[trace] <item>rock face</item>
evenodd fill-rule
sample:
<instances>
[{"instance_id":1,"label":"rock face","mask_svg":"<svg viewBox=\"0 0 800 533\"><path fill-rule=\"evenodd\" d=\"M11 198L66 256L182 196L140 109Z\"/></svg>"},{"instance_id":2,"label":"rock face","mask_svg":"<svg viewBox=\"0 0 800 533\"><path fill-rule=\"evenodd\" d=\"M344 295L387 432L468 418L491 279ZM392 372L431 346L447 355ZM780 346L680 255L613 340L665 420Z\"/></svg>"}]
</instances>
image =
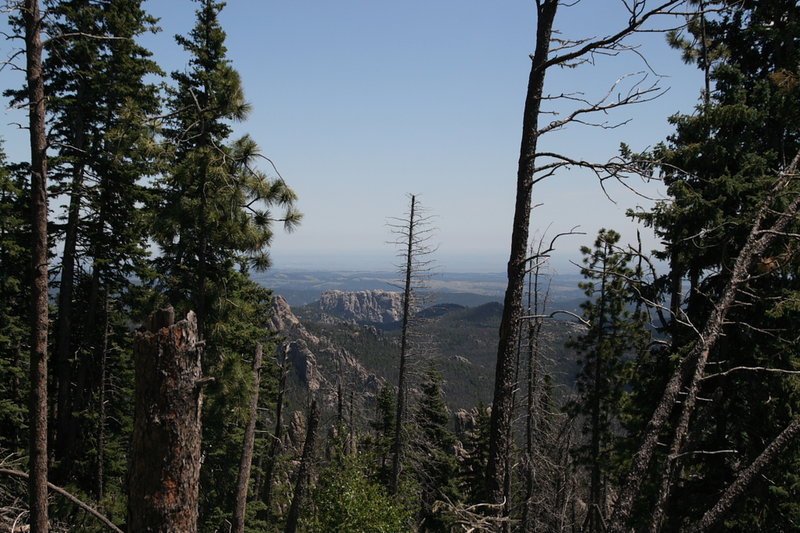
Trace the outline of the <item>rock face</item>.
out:
<instances>
[{"instance_id":1,"label":"rock face","mask_svg":"<svg viewBox=\"0 0 800 533\"><path fill-rule=\"evenodd\" d=\"M376 376L368 372L352 354L323 337L312 335L294 314L283 296L273 295L273 313L270 319L270 328L280 332L283 342L280 348L285 355L292 380L301 387L296 399L303 403L308 392L330 407L335 406L338 400L336 396L340 384L346 389L359 391L359 395L367 402L374 401L375 396L382 386L382 381Z\"/></svg>"},{"instance_id":2,"label":"rock face","mask_svg":"<svg viewBox=\"0 0 800 533\"><path fill-rule=\"evenodd\" d=\"M333 290L323 293L319 302L321 311L344 319L363 323L384 324L396 322L402 320L402 294L398 292L379 290L348 292Z\"/></svg>"}]
</instances>

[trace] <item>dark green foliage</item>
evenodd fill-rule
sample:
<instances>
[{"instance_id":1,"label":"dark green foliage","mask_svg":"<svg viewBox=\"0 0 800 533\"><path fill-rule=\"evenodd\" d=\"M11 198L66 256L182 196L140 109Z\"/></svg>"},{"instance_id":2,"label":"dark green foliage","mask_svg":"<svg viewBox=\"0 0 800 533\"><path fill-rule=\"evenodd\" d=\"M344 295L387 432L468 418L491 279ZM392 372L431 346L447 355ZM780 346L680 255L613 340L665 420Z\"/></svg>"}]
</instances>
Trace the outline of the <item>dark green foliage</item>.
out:
<instances>
[{"instance_id":1,"label":"dark green foliage","mask_svg":"<svg viewBox=\"0 0 800 533\"><path fill-rule=\"evenodd\" d=\"M100 363L108 347L124 341L115 335L130 336L126 328L107 328L103 325L123 320L118 317L106 317L107 311L126 312L124 306L107 304L111 300L122 302L134 276L144 278L148 243L141 206L149 200L142 180L156 172L154 131L146 119L160 111L160 99L155 85L144 81L147 76L160 73L149 52L137 44L137 37L153 28L154 20L141 9L141 0L121 0L98 2L71 0L53 4L50 20L52 34L58 36L50 41L45 70L49 94L48 109L51 115L51 144L57 151L50 164L54 194L68 197L62 224L55 224L55 239L63 239L55 336L56 418L53 428L55 432L56 481L75 480L86 489L93 474L73 464L80 452L78 442L89 440L103 421L93 419L99 399Z\"/></svg>"},{"instance_id":2,"label":"dark green foliage","mask_svg":"<svg viewBox=\"0 0 800 533\"><path fill-rule=\"evenodd\" d=\"M177 42L190 54L189 71L172 73L177 86L171 89L168 105L171 117L164 132L171 151L168 174L160 181L161 196L154 225L155 239L164 253L157 264L166 296L181 309L191 308L198 314L201 335L215 322L225 321L214 304L225 289L221 282L236 265L245 270L252 266L262 270L270 265L266 251L272 236L271 224L276 220L270 213L269 206L275 205L285 208L285 215L280 219L289 230L299 221L300 215L293 210L295 196L282 179L271 179L253 166L260 154L254 141L247 136L229 143L232 121L244 119L248 111L239 77L226 57L225 34L218 21L218 15L225 4L209 0L200 0L195 27L187 37L177 36Z\"/></svg>"},{"instance_id":3,"label":"dark green foliage","mask_svg":"<svg viewBox=\"0 0 800 533\"><path fill-rule=\"evenodd\" d=\"M392 387L386 383L381 389L376 399L375 421L371 424L375 434L375 452L378 458L379 468L378 470L381 481L388 484L390 472L390 466L389 455L392 448L393 440L393 435L396 419L396 396Z\"/></svg>"},{"instance_id":4,"label":"dark green foliage","mask_svg":"<svg viewBox=\"0 0 800 533\"><path fill-rule=\"evenodd\" d=\"M451 417L446 407L441 388L442 376L433 366L426 370L420 385L420 397L413 408L413 424L410 459L414 467L414 474L421 489L418 518L420 531L443 532L448 531L448 521L433 509L437 500L456 502L461 500L457 482L458 466L455 457L456 439L449 427Z\"/></svg>"},{"instance_id":5,"label":"dark green foliage","mask_svg":"<svg viewBox=\"0 0 800 533\"><path fill-rule=\"evenodd\" d=\"M569 344L579 353L579 372L576 378L577 397L565 406L572 416L580 416L581 431L585 439L575 450L578 462L586 467L589 474L588 515L585 525L589 531L601 531L606 511L606 481L610 468L611 450L623 392L623 370L626 360L643 349L647 339L644 327L646 315L630 308L636 297L636 285L641 274L628 266L632 255L618 248L620 235L612 230L601 229L592 249L584 246L581 250L584 256L582 274L588 280L579 284L589 299L581 307L587 330Z\"/></svg>"},{"instance_id":6,"label":"dark green foliage","mask_svg":"<svg viewBox=\"0 0 800 533\"><path fill-rule=\"evenodd\" d=\"M773 0L761 2L704 2L717 13L693 17L687 32L670 36L673 44L683 50L685 59L707 73L709 92L694 115L674 115L675 133L649 156L665 179L671 200L657 204L653 211L641 216L668 244L662 257L669 260L671 281L661 280L665 299L681 300L686 322L701 328L730 274L731 267L749 231L755 210L779 172L787 167L800 148L800 50L796 44L800 31L800 6L792 0ZM710 400L698 403L687 451L735 450L708 456L692 454L680 458L682 473L677 479L664 529L678 528L679 516L697 520L743 467L751 462L800 409L800 391L795 378L784 374L754 371L729 371L738 367L797 369L796 306L798 271L796 239L777 238L769 251L756 259L752 277L727 316L723 336L710 355L710 374L721 374L703 381L699 396ZM792 529L797 512L797 477L792 473L800 455L800 445L795 443L782 455L770 477L754 484L743 502L725 520L726 531L775 531ZM693 330L673 320L669 332L673 348L654 352L639 361L629 405L629 428L642 427L677 357L687 351L697 339ZM644 487L642 502L651 497L652 487ZM642 520L649 519L645 503Z\"/></svg>"},{"instance_id":7,"label":"dark green foliage","mask_svg":"<svg viewBox=\"0 0 800 533\"><path fill-rule=\"evenodd\" d=\"M27 179L23 173L10 168L0 144L0 449L19 453L25 446L27 384L27 341L29 337L28 316L29 284L27 279L29 267L29 251L26 244L30 238L29 224L24 214L28 212Z\"/></svg>"},{"instance_id":8,"label":"dark green foliage","mask_svg":"<svg viewBox=\"0 0 800 533\"><path fill-rule=\"evenodd\" d=\"M474 504L484 503L488 501L483 480L488 459L489 449L489 429L490 419L489 410L484 403L479 403L475 410L475 427L462 437L466 455L461 464L461 471L459 475L459 481L464 498L467 503Z\"/></svg>"}]
</instances>

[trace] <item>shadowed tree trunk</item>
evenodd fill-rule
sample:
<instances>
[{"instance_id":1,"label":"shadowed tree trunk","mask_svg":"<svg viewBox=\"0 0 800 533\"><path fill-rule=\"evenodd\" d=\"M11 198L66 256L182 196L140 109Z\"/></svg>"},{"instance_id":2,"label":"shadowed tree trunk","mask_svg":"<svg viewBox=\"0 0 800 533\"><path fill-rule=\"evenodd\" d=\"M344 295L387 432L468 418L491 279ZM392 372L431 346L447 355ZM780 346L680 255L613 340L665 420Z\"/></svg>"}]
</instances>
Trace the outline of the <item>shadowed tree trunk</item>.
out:
<instances>
[{"instance_id":1,"label":"shadowed tree trunk","mask_svg":"<svg viewBox=\"0 0 800 533\"><path fill-rule=\"evenodd\" d=\"M22 8L25 37L26 69L31 157L32 250L32 308L31 327L29 431L30 438L29 459L29 484L30 530L35 533L45 533L48 529L47 488L48 451L47 444L47 410L48 406L47 389L48 310L47 173L44 84L42 67L41 15L38 0L26 0Z\"/></svg>"},{"instance_id":2,"label":"shadowed tree trunk","mask_svg":"<svg viewBox=\"0 0 800 533\"><path fill-rule=\"evenodd\" d=\"M174 310L170 307L151 315L149 331L137 333L134 340L135 372L135 414L131 456L128 511L128 532L176 532L189 533L197 531L199 473L200 475L202 386L200 356L196 316L190 311L185 320L174 324Z\"/></svg>"},{"instance_id":3,"label":"shadowed tree trunk","mask_svg":"<svg viewBox=\"0 0 800 533\"><path fill-rule=\"evenodd\" d=\"M245 432L237 486L237 492L233 520L233 532L238 533L244 533L246 505L255 438L260 382L260 374L263 357L263 346L259 343L256 347L253 363L254 388L249 407L249 414L250 418Z\"/></svg>"},{"instance_id":4,"label":"shadowed tree trunk","mask_svg":"<svg viewBox=\"0 0 800 533\"><path fill-rule=\"evenodd\" d=\"M302 508L308 487L308 480L313 459L316 438L320 415L320 411L316 400L313 400L310 407L308 424L301 461L298 470L294 493L285 528L285 533L295 533L298 527L301 508Z\"/></svg>"},{"instance_id":5,"label":"shadowed tree trunk","mask_svg":"<svg viewBox=\"0 0 800 533\"><path fill-rule=\"evenodd\" d=\"M273 434L264 475L264 484L262 500L264 504L264 508L259 515L259 518L266 520L270 516L272 501L272 485L278 454L282 448L283 426L283 409L284 397L286 389L287 363L287 355L284 349L283 359L279 365L280 374L276 404L275 423L275 429Z\"/></svg>"}]
</instances>

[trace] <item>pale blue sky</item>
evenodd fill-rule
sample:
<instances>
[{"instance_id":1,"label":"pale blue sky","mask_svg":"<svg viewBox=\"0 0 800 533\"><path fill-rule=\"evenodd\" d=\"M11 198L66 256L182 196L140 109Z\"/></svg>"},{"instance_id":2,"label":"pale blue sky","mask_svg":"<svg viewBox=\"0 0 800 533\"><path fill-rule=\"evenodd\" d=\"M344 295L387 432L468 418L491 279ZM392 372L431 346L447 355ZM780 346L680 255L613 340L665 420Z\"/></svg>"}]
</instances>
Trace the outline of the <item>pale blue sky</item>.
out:
<instances>
[{"instance_id":1,"label":"pale blue sky","mask_svg":"<svg viewBox=\"0 0 800 533\"><path fill-rule=\"evenodd\" d=\"M307 1L231 0L221 15L231 61L241 75L253 112L236 130L252 136L298 194L305 221L293 235L277 232L272 252L275 267L392 268L394 252L386 221L405 212L407 192L417 194L436 218L439 263L444 271L504 270L509 246L522 113L535 31L535 12L533 0L419 0L391 1L367 0ZM635 39L670 91L658 101L626 110L610 120L634 119L630 125L612 131L575 127L544 140L543 148L591 159L608 158L623 140L638 149L653 145L670 132L665 117L678 111L690 112L698 97L701 79L694 70L683 66L677 53L668 49L662 35L645 34ZM550 226L553 233L578 225L590 235L562 241L558 265L579 257L578 246L591 242L598 227L612 227L635 240L635 228L623 217L625 209L643 201L617 187L609 188L619 204L608 202L594 178L573 172L555 176L535 190L534 230ZM144 5L161 20L162 32L144 40L166 72L186 68L187 58L172 37L193 27L196 4L187 0L150 0ZM598 97L620 75L646 69L636 56L600 59L596 65L558 72L547 80L547 93L583 91ZM574 7L563 8L555 24L568 36L605 35L621 25L618 0L584 0ZM10 153L22 142L10 138L21 134L7 127ZM655 246L648 229L642 235Z\"/></svg>"}]
</instances>

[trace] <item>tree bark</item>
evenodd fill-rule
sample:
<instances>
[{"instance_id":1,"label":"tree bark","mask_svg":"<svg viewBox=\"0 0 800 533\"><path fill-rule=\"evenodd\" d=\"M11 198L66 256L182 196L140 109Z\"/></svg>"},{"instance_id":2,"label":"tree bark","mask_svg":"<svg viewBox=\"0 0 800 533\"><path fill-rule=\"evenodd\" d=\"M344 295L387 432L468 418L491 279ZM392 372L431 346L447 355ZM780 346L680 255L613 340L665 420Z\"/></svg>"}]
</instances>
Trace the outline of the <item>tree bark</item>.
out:
<instances>
[{"instance_id":1,"label":"tree bark","mask_svg":"<svg viewBox=\"0 0 800 533\"><path fill-rule=\"evenodd\" d=\"M294 493L285 529L285 533L295 533L299 524L300 511L304 502L307 490L309 476L313 459L316 438L320 415L320 410L315 399L311 403L307 430L300 464L298 470Z\"/></svg>"},{"instance_id":2,"label":"tree bark","mask_svg":"<svg viewBox=\"0 0 800 533\"><path fill-rule=\"evenodd\" d=\"M170 307L151 315L149 331L137 333L134 339L135 377L135 414L130 467L128 514L128 531L132 533L143 532L179 532L190 533L197 531L199 475L200 471L202 386L200 357L202 349L198 339L196 316L190 311L185 320L174 324L174 310Z\"/></svg>"},{"instance_id":3,"label":"tree bark","mask_svg":"<svg viewBox=\"0 0 800 533\"><path fill-rule=\"evenodd\" d=\"M545 0L537 6L538 13L536 46L529 78L523 121L523 129L518 168L515 212L513 226L510 257L507 268L508 281L500 327L494 392L490 425L490 446L486 476L486 487L490 503L500 504L505 500L504 481L506 477L506 466L511 447L510 430L512 422L516 340L522 309L522 296L526 272L532 192L536 150L538 138L538 122L553 23L558 5L557 0Z\"/></svg>"},{"instance_id":4,"label":"tree bark","mask_svg":"<svg viewBox=\"0 0 800 533\"><path fill-rule=\"evenodd\" d=\"M254 388L249 408L249 421L245 432L237 485L237 493L233 517L233 533L244 533L247 496L252 462L256 428L260 381L260 374L263 358L263 347L259 342L256 347L253 363Z\"/></svg>"},{"instance_id":5,"label":"tree bark","mask_svg":"<svg viewBox=\"0 0 800 533\"><path fill-rule=\"evenodd\" d=\"M45 122L45 98L42 66L41 15L38 0L25 0L22 12L25 29L27 91L29 103L29 125L31 156L32 237L32 302L30 370L30 401L29 498L31 531L36 533L48 531L47 487L48 466L47 419L48 399L47 395L48 319L48 247L47 224L48 218L46 137Z\"/></svg>"}]
</instances>

